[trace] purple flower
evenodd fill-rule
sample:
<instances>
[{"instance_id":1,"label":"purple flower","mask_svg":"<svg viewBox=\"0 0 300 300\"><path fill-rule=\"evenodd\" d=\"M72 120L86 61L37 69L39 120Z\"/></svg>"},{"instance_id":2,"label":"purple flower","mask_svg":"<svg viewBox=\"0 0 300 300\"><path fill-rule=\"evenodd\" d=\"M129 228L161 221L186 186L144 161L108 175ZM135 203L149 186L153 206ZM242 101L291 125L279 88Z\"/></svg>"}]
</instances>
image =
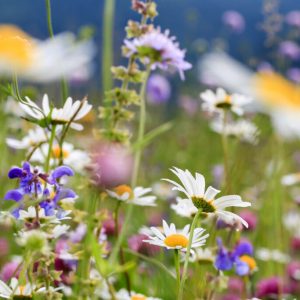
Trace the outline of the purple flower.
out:
<instances>
[{"instance_id":1,"label":"purple flower","mask_svg":"<svg viewBox=\"0 0 300 300\"><path fill-rule=\"evenodd\" d=\"M171 87L169 82L164 76L157 74L153 74L155 75L150 76L147 86L147 99L150 103L155 104L159 104L167 102L171 95Z\"/></svg>"},{"instance_id":2,"label":"purple flower","mask_svg":"<svg viewBox=\"0 0 300 300\"><path fill-rule=\"evenodd\" d=\"M257 225L258 220L256 214L254 213L250 210L244 210L239 213L240 217L244 219L248 224L248 228L245 230L249 230L250 231L255 229Z\"/></svg>"},{"instance_id":3,"label":"purple flower","mask_svg":"<svg viewBox=\"0 0 300 300\"><path fill-rule=\"evenodd\" d=\"M159 68L163 70L174 69L178 71L180 75L181 79L184 79L184 72L192 67L190 63L189 63L184 60L185 56L185 50L181 50L178 43L175 37L169 37L169 30L167 30L163 33L159 28L148 32L141 36L132 40L125 40L124 43L127 48L127 57L137 54L145 64L150 64L152 70Z\"/></svg>"},{"instance_id":4,"label":"purple flower","mask_svg":"<svg viewBox=\"0 0 300 300\"><path fill-rule=\"evenodd\" d=\"M7 192L4 198L6 200L13 200L17 202L21 201L25 195L32 197L37 200L38 197L41 197L40 207L44 208L46 215L53 215L59 201L63 199L70 198L75 198L76 194L72 190L61 187L58 181L61 177L66 176L73 176L74 174L73 170L66 166L60 166L55 169L50 175L44 173L40 173L36 168L31 171L31 167L29 163L25 162L21 168L15 167L10 170L8 174L8 178L12 179L19 178L19 186L17 189L11 190ZM12 214L15 218L19 218L19 212L23 207L22 203L20 206L13 210ZM50 199L50 191L46 186L43 190L44 182L48 183L48 184L53 187L54 196Z\"/></svg>"},{"instance_id":5,"label":"purple flower","mask_svg":"<svg viewBox=\"0 0 300 300\"><path fill-rule=\"evenodd\" d=\"M300 261L292 261L292 262L288 264L287 269L287 273L290 278L291 279L296 281L300 281Z\"/></svg>"},{"instance_id":6,"label":"purple flower","mask_svg":"<svg viewBox=\"0 0 300 300\"><path fill-rule=\"evenodd\" d=\"M218 244L218 250L215 262L214 263L215 268L219 270L223 270L224 271L232 269L233 265L233 261L230 252L228 252L228 250L223 247L222 242L219 238L217 242Z\"/></svg>"},{"instance_id":7,"label":"purple flower","mask_svg":"<svg viewBox=\"0 0 300 300\"><path fill-rule=\"evenodd\" d=\"M143 242L144 240L148 238L148 236L144 234L138 234L131 236L128 240L128 244L130 249L136 252L149 256L153 256L158 253L160 252L160 247L146 243Z\"/></svg>"},{"instance_id":8,"label":"purple flower","mask_svg":"<svg viewBox=\"0 0 300 300\"><path fill-rule=\"evenodd\" d=\"M282 295L283 293L288 291L287 287L283 284L282 279L278 277L269 277L271 278L262 279L262 280L258 282L256 290L256 297L260 298L271 297L275 297L279 295L283 296Z\"/></svg>"},{"instance_id":9,"label":"purple flower","mask_svg":"<svg viewBox=\"0 0 300 300\"><path fill-rule=\"evenodd\" d=\"M284 41L280 43L278 51L280 55L282 55L292 60L298 60L300 57L300 48L297 43L296 43L292 41Z\"/></svg>"},{"instance_id":10,"label":"purple flower","mask_svg":"<svg viewBox=\"0 0 300 300\"><path fill-rule=\"evenodd\" d=\"M116 143L102 143L97 145L93 151L93 165L91 168L91 173L93 181L97 185L104 186L107 188L114 187L118 185L123 184L129 181L131 174L132 170L133 160L128 148L123 145Z\"/></svg>"},{"instance_id":11,"label":"purple flower","mask_svg":"<svg viewBox=\"0 0 300 300\"><path fill-rule=\"evenodd\" d=\"M2 267L0 275L0 279L4 281L5 282L9 282L9 280L13 277L18 277L20 272L21 268L18 269L20 262L14 261L12 261L7 263Z\"/></svg>"},{"instance_id":12,"label":"purple flower","mask_svg":"<svg viewBox=\"0 0 300 300\"><path fill-rule=\"evenodd\" d=\"M287 24L292 25L290 26L300 27L300 11L292 11L288 13L285 18Z\"/></svg>"},{"instance_id":13,"label":"purple flower","mask_svg":"<svg viewBox=\"0 0 300 300\"><path fill-rule=\"evenodd\" d=\"M242 241L237 244L235 248L231 252L224 248L222 244L221 240L218 240L218 251L214 265L219 270L228 271L234 268L237 275L242 276L248 275L250 271L254 270L256 266L255 260L251 257L253 254L253 247L250 242L246 241Z\"/></svg>"},{"instance_id":14,"label":"purple flower","mask_svg":"<svg viewBox=\"0 0 300 300\"><path fill-rule=\"evenodd\" d=\"M235 256L239 256L239 257L244 255L248 255L253 256L253 251L254 253L253 247L251 243L247 241L241 241L236 245L234 253Z\"/></svg>"},{"instance_id":15,"label":"purple flower","mask_svg":"<svg viewBox=\"0 0 300 300\"><path fill-rule=\"evenodd\" d=\"M300 68L293 67L295 68L290 68L287 72L287 77L292 81L298 84L300 83Z\"/></svg>"},{"instance_id":16,"label":"purple flower","mask_svg":"<svg viewBox=\"0 0 300 300\"><path fill-rule=\"evenodd\" d=\"M233 32L240 33L244 31L245 27L245 22L244 18L240 13L236 11L230 10L230 11L225 11L222 17L223 23L229 27Z\"/></svg>"},{"instance_id":17,"label":"purple flower","mask_svg":"<svg viewBox=\"0 0 300 300\"><path fill-rule=\"evenodd\" d=\"M14 167L8 172L8 176L11 180L12 179L18 178L20 180L18 188L13 190L8 191L4 197L5 200L13 200L17 202L18 202L23 199L23 196L27 194L28 195L35 194L37 195L41 193L42 189L40 178L40 174L37 168L32 171L31 170L30 164L28 162L24 162L22 168Z\"/></svg>"}]
</instances>

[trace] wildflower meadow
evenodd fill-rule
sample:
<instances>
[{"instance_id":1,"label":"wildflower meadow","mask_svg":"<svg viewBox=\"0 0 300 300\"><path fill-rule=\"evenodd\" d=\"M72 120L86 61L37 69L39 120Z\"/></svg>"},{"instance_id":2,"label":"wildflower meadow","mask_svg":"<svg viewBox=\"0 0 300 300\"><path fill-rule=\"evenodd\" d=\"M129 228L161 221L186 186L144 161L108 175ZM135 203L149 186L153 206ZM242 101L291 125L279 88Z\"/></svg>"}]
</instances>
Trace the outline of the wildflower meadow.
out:
<instances>
[{"instance_id":1,"label":"wildflower meadow","mask_svg":"<svg viewBox=\"0 0 300 300\"><path fill-rule=\"evenodd\" d=\"M18 5L28 5L46 29L41 36L37 26L23 20L21 7L15 6L15 1L0 1L0 113L1 117L0 170L0 299L211 300L300 299L300 5L287 0L234 1L214 1L155 0L103 0L96 21L92 18L78 30L73 30L72 22L58 23L58 13L63 1L19 1ZM85 13L96 11L89 1L67 1L70 13L86 20ZM15 15L24 21L15 23Z\"/></svg>"}]
</instances>

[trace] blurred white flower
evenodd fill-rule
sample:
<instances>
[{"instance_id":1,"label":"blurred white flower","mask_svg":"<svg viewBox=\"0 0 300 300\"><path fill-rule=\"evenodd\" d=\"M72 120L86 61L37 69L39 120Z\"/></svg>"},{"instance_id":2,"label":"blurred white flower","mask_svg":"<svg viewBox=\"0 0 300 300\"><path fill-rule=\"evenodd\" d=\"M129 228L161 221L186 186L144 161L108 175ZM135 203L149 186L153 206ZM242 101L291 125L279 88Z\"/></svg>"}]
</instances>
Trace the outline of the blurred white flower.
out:
<instances>
[{"instance_id":1,"label":"blurred white flower","mask_svg":"<svg viewBox=\"0 0 300 300\"><path fill-rule=\"evenodd\" d=\"M73 34L67 33L60 34L45 41L41 41L33 38L17 27L13 25L0 25L0 76L12 76L16 74L21 78L31 81L42 82L57 80L63 77L69 77L74 72L89 65L95 53L94 44L90 41L86 41L76 42Z\"/></svg>"},{"instance_id":2,"label":"blurred white flower","mask_svg":"<svg viewBox=\"0 0 300 300\"><path fill-rule=\"evenodd\" d=\"M84 171L85 167L90 164L91 160L89 156L86 152L82 150L74 149L74 145L70 143L64 142L62 149L62 156L64 164L71 167L76 172L80 172ZM47 157L49 145L48 143L44 144L34 152L31 158L31 161L38 162L44 164ZM60 146L56 143L53 144L52 151L50 161L50 166L58 165L59 159L60 161L61 151Z\"/></svg>"},{"instance_id":3,"label":"blurred white flower","mask_svg":"<svg viewBox=\"0 0 300 300\"><path fill-rule=\"evenodd\" d=\"M247 142L253 144L257 144L259 132L257 127L252 123L250 121L244 120L240 120L233 122L229 122L226 124L226 128L224 128L223 122L218 119L213 121L210 125L211 129L216 132L220 134L223 134L224 130L227 136L230 136L235 137L239 139L244 142Z\"/></svg>"},{"instance_id":4,"label":"blurred white flower","mask_svg":"<svg viewBox=\"0 0 300 300\"><path fill-rule=\"evenodd\" d=\"M75 122L81 119L91 111L93 105L90 105L86 99L80 100L73 101L71 97L68 97L65 102L63 108L51 108L49 103L49 99L47 93L43 97L42 105L42 109L35 103L27 97L25 97L25 101L19 103L20 107L32 118L38 121L42 121L57 125L63 125L71 122L70 127L76 130L83 130L83 126Z\"/></svg>"},{"instance_id":5,"label":"blurred white flower","mask_svg":"<svg viewBox=\"0 0 300 300\"><path fill-rule=\"evenodd\" d=\"M11 299L15 296L19 297L23 298L22 297L26 298L27 297L31 298L33 290L35 289L35 286L34 286L29 283L25 285L20 285L17 278L13 277L10 282L10 283L9 287L7 284L0 280L0 297L6 299Z\"/></svg>"},{"instance_id":6,"label":"blurred white flower","mask_svg":"<svg viewBox=\"0 0 300 300\"><path fill-rule=\"evenodd\" d=\"M194 217L198 210L193 203L191 199L183 199L179 197L177 197L176 200L177 203L175 204L171 204L171 208L180 216L187 217L189 218Z\"/></svg>"},{"instance_id":7,"label":"blurred white flower","mask_svg":"<svg viewBox=\"0 0 300 300\"><path fill-rule=\"evenodd\" d=\"M142 294L132 291L129 293L126 289L122 289L116 293L116 300L162 300L159 298L149 297Z\"/></svg>"},{"instance_id":8,"label":"blurred white flower","mask_svg":"<svg viewBox=\"0 0 300 300\"><path fill-rule=\"evenodd\" d=\"M300 182L300 173L294 173L292 174L288 174L282 177L281 182L284 185L288 186L293 185Z\"/></svg>"},{"instance_id":9,"label":"blurred white flower","mask_svg":"<svg viewBox=\"0 0 300 300\"><path fill-rule=\"evenodd\" d=\"M284 264L288 263L290 260L290 256L276 249L274 249L260 248L256 250L256 254L255 256L259 259L263 261L271 261L278 262Z\"/></svg>"},{"instance_id":10,"label":"blurred white flower","mask_svg":"<svg viewBox=\"0 0 300 300\"><path fill-rule=\"evenodd\" d=\"M33 148L34 148L48 141L50 137L50 132L47 130L40 127L36 127L32 129L29 129L28 134L25 136L20 140L19 140L12 138L6 138L6 142L9 147L16 149L27 149L29 153ZM56 132L58 132L61 130L61 126L57 126L56 128Z\"/></svg>"},{"instance_id":11,"label":"blurred white flower","mask_svg":"<svg viewBox=\"0 0 300 300\"><path fill-rule=\"evenodd\" d=\"M108 195L116 199L127 203L128 204L133 204L141 206L156 206L155 199L156 201L156 196L152 196L146 195L152 191L152 189L150 188L137 187L132 190L128 185L121 185L116 187L112 190L107 190Z\"/></svg>"},{"instance_id":12,"label":"blurred white flower","mask_svg":"<svg viewBox=\"0 0 300 300\"><path fill-rule=\"evenodd\" d=\"M209 248L198 248L191 251L190 261L193 262L199 262L200 264L206 262L207 262L211 263L215 261L215 255L211 249Z\"/></svg>"},{"instance_id":13,"label":"blurred white flower","mask_svg":"<svg viewBox=\"0 0 300 300\"><path fill-rule=\"evenodd\" d=\"M300 213L296 211L290 211L283 216L283 223L285 227L292 235L296 237L300 237Z\"/></svg>"},{"instance_id":14,"label":"blurred white flower","mask_svg":"<svg viewBox=\"0 0 300 300\"><path fill-rule=\"evenodd\" d=\"M221 88L218 88L215 93L211 90L207 90L199 95L203 101L202 105L202 109L211 113L218 112L223 112L223 110L229 110L239 115L243 115L244 111L243 108L252 101L249 97L239 94L233 94L231 95L227 94L225 90Z\"/></svg>"}]
</instances>

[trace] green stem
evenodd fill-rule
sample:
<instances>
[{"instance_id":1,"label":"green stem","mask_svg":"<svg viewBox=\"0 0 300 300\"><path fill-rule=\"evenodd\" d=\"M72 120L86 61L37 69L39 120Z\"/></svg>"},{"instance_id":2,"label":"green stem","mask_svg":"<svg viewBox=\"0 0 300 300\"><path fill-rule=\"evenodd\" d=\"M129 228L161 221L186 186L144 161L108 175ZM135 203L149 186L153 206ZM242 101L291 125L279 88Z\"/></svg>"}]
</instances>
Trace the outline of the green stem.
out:
<instances>
[{"instance_id":1,"label":"green stem","mask_svg":"<svg viewBox=\"0 0 300 300\"><path fill-rule=\"evenodd\" d=\"M49 143L48 153L47 158L45 164L45 172L47 173L49 170L51 156L52 152L53 142L55 137L56 129L56 125L53 125L50 138Z\"/></svg>"},{"instance_id":2,"label":"green stem","mask_svg":"<svg viewBox=\"0 0 300 300\"><path fill-rule=\"evenodd\" d=\"M102 83L104 92L109 90L112 88L113 82L110 68L113 64L113 32L114 16L115 0L105 0L104 10L103 27L103 41L102 72Z\"/></svg>"},{"instance_id":3,"label":"green stem","mask_svg":"<svg viewBox=\"0 0 300 300\"><path fill-rule=\"evenodd\" d=\"M198 211L193 220L191 226L189 240L187 250L184 263L183 271L182 275L181 280L178 297L178 300L182 300L183 298L183 294L185 282L187 278L187 275L189 260L191 249L194 232L198 219L202 212L203 211L199 210Z\"/></svg>"},{"instance_id":4,"label":"green stem","mask_svg":"<svg viewBox=\"0 0 300 300\"><path fill-rule=\"evenodd\" d=\"M148 66L147 69L146 73L146 77L141 87L140 94L141 103L140 104L140 116L138 132L137 143L141 145L144 137L146 120L146 105L145 92L148 79L150 72L150 66ZM142 151L142 147L139 147L135 153L134 159L134 163L131 185L133 189L136 186L139 170Z\"/></svg>"},{"instance_id":5,"label":"green stem","mask_svg":"<svg viewBox=\"0 0 300 300\"><path fill-rule=\"evenodd\" d=\"M119 224L118 219L119 221L119 213L121 205L121 201L118 201L115 211L115 232L117 237L118 237L119 231ZM130 294L131 290L131 286L129 273L126 271L124 271L124 275L127 288L127 289ZM119 257L120 263L122 266L125 265L126 261L125 262L125 257L122 245L120 245Z\"/></svg>"},{"instance_id":6,"label":"green stem","mask_svg":"<svg viewBox=\"0 0 300 300\"><path fill-rule=\"evenodd\" d=\"M51 0L45 0L46 4L47 21L47 25L50 38L54 38L54 34L52 22L51 4ZM61 93L63 104L65 101L69 93L68 89L68 85L64 77L61 80Z\"/></svg>"},{"instance_id":7,"label":"green stem","mask_svg":"<svg viewBox=\"0 0 300 300\"><path fill-rule=\"evenodd\" d=\"M147 82L150 72L150 65L147 69L145 79L140 89L140 97L141 101L140 108L140 115L139 128L137 142L138 144L142 144L142 141L144 136L146 117L145 93ZM116 244L111 255L111 263L115 263L119 250L124 238L126 230L130 221L133 210L133 204L130 204L127 210L122 228L117 240ZM141 154L142 152L140 147L135 153L134 164L134 169L132 177L131 184L132 188L134 188L137 182L138 173L140 164Z\"/></svg>"},{"instance_id":8,"label":"green stem","mask_svg":"<svg viewBox=\"0 0 300 300\"><path fill-rule=\"evenodd\" d=\"M177 282L177 296L179 295L180 283L180 263L179 250L177 249L175 249L174 254L174 261L176 270Z\"/></svg>"},{"instance_id":9,"label":"green stem","mask_svg":"<svg viewBox=\"0 0 300 300\"><path fill-rule=\"evenodd\" d=\"M227 130L228 114L226 110L224 110L223 121L222 140L223 157L224 165L224 185L228 193L229 189L230 190L229 171L229 156L228 145Z\"/></svg>"}]
</instances>

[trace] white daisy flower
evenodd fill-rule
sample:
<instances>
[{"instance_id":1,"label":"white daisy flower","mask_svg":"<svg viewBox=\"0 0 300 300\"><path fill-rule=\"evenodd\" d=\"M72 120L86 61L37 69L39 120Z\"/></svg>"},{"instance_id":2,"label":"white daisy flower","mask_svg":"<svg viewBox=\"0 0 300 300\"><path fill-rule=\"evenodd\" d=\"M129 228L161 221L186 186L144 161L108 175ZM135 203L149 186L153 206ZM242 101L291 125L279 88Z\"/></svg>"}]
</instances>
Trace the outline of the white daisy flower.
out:
<instances>
[{"instance_id":1,"label":"white daisy flower","mask_svg":"<svg viewBox=\"0 0 300 300\"><path fill-rule=\"evenodd\" d=\"M122 289L116 293L116 299L119 300L162 300L159 298L149 297L142 294L132 291L129 293L126 289Z\"/></svg>"},{"instance_id":2,"label":"white daisy flower","mask_svg":"<svg viewBox=\"0 0 300 300\"><path fill-rule=\"evenodd\" d=\"M38 145L48 141L50 134L44 129L40 127L35 127L37 128L31 129L29 130L27 135L20 140L15 139L11 138L6 138L6 142L8 146L14 149L29 149L33 148Z\"/></svg>"},{"instance_id":3,"label":"white daisy flower","mask_svg":"<svg viewBox=\"0 0 300 300\"><path fill-rule=\"evenodd\" d=\"M64 142L62 149L62 153L63 163L71 167L76 172L80 172L80 173L84 170L86 166L90 164L91 160L87 152L82 150L74 149L74 145L70 143ZM44 164L47 158L49 147L49 143L43 145L35 151L31 157L31 161L38 162ZM50 166L54 166L58 165L60 159L61 153L61 149L58 143L54 143L52 149L50 161Z\"/></svg>"},{"instance_id":4,"label":"white daisy flower","mask_svg":"<svg viewBox=\"0 0 300 300\"><path fill-rule=\"evenodd\" d=\"M185 226L182 230L176 230L175 226L172 222L169 226L164 219L163 222L163 231L162 231L155 227L150 227L151 231L154 236L148 234L149 240L144 240L144 242L162 247L169 249L173 249L186 250L189 242L190 232L189 233L190 228L189 224ZM209 234L202 235L206 229L200 228L195 228L191 248L195 248L200 247L204 245Z\"/></svg>"},{"instance_id":5,"label":"white daisy flower","mask_svg":"<svg viewBox=\"0 0 300 300\"><path fill-rule=\"evenodd\" d=\"M75 38L71 33L66 33L58 35L45 41L39 41L30 36L14 25L0 25L0 75L10 77L16 74L21 78L31 81L42 82L57 80L63 77L70 77L72 73L82 68L87 68L90 63L95 52L94 46L91 41L75 42Z\"/></svg>"},{"instance_id":6,"label":"white daisy flower","mask_svg":"<svg viewBox=\"0 0 300 300\"><path fill-rule=\"evenodd\" d=\"M83 130L83 126L75 122L81 119L91 111L92 105L90 105L86 99L80 100L73 101L71 97L67 98L63 107L64 108L50 108L49 99L47 94L44 94L42 102L42 109L28 97L25 97L25 101L19 103L20 107L32 118L35 120L47 122L57 125L63 125L68 123L71 121L70 127L76 130Z\"/></svg>"},{"instance_id":7,"label":"white daisy flower","mask_svg":"<svg viewBox=\"0 0 300 300\"><path fill-rule=\"evenodd\" d=\"M190 218L195 216L198 210L193 203L191 199L183 199L179 197L177 197L176 200L177 203L175 204L171 204L171 207L179 216L186 217Z\"/></svg>"},{"instance_id":8,"label":"white daisy flower","mask_svg":"<svg viewBox=\"0 0 300 300\"><path fill-rule=\"evenodd\" d=\"M36 128L30 129L29 130L26 136L25 136L20 140L19 140L12 138L6 138L6 144L10 147L14 149L27 149L29 153L32 149L49 141L50 136L50 132L46 129L37 126ZM60 127L62 126L57 126L56 129L56 134L60 132L62 128Z\"/></svg>"},{"instance_id":9,"label":"white daisy flower","mask_svg":"<svg viewBox=\"0 0 300 300\"><path fill-rule=\"evenodd\" d=\"M253 144L257 144L257 138L259 133L258 129L254 124L249 121L245 120L239 120L235 122L230 122L226 124L226 128L224 128L223 123L220 119L218 119L213 121L210 125L211 129L216 132L220 134L224 133L228 136L237 138L244 142L247 142Z\"/></svg>"},{"instance_id":10,"label":"white daisy flower","mask_svg":"<svg viewBox=\"0 0 300 300\"><path fill-rule=\"evenodd\" d=\"M18 279L14 277L13 277L10 282L10 283L9 287L7 284L0 280L0 297L6 299L12 299L14 295L15 296L25 297L29 297L31 298L33 290L34 290L35 286L33 286L28 283L25 285L19 285Z\"/></svg>"},{"instance_id":11,"label":"white daisy flower","mask_svg":"<svg viewBox=\"0 0 300 300\"><path fill-rule=\"evenodd\" d=\"M221 88L218 88L215 93L211 90L207 90L199 95L203 101L202 109L211 113L218 112L223 112L224 109L230 110L238 115L243 115L244 112L243 107L251 102L251 98L240 94L233 94L231 95L227 94L225 90Z\"/></svg>"},{"instance_id":12,"label":"white daisy flower","mask_svg":"<svg viewBox=\"0 0 300 300\"><path fill-rule=\"evenodd\" d=\"M204 176L199 173L195 173L195 177L187 170L184 171L178 168L174 168L170 170L181 180L181 184L169 179L162 179L174 184L173 190L177 190L184 193L188 199L192 201L194 205L197 209L201 209L203 213L210 215L210 214L214 214L228 223L231 224L235 223L237 221L241 223L246 227L248 227L247 222L237 215L231 212L224 210L228 207L246 207L251 206L251 203L242 201L241 197L237 195L231 195L223 196L219 198L215 199L215 197L220 191L210 186L209 186L205 192L205 180Z\"/></svg>"},{"instance_id":13,"label":"white daisy flower","mask_svg":"<svg viewBox=\"0 0 300 300\"><path fill-rule=\"evenodd\" d=\"M37 216L36 208L32 206L31 206L26 210L20 210L19 213L19 218L17 219L22 220L27 222L31 222L35 220L36 220ZM46 216L43 208L39 208L38 213L38 218L40 223L52 222L52 221L56 220L56 219L55 215L51 216Z\"/></svg>"},{"instance_id":14,"label":"white daisy flower","mask_svg":"<svg viewBox=\"0 0 300 300\"><path fill-rule=\"evenodd\" d=\"M150 188L136 187L132 190L128 185L121 185L116 187L112 190L107 190L108 195L118 200L123 201L129 204L133 204L141 206L156 206L156 196L149 196L145 195L149 193L153 190Z\"/></svg>"}]
</instances>

